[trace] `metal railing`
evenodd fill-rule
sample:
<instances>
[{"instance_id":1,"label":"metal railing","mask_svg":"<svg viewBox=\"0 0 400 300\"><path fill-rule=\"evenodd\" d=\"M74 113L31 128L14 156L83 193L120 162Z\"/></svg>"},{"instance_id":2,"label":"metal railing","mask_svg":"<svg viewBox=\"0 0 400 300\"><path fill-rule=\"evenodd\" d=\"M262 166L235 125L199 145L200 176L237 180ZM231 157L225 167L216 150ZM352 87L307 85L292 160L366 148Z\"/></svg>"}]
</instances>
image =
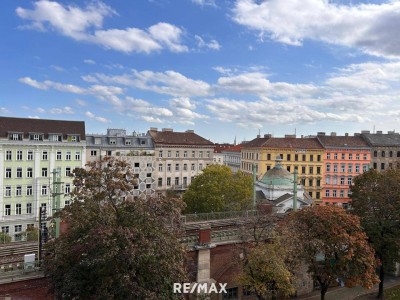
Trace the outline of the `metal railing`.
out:
<instances>
[{"instance_id":1,"label":"metal railing","mask_svg":"<svg viewBox=\"0 0 400 300\"><path fill-rule=\"evenodd\" d=\"M248 210L244 211L237 211L217 212L205 213L193 214L189 214L182 216L183 223L196 222L215 220L229 219L236 218L241 218L252 217L257 216L257 210Z\"/></svg>"}]
</instances>

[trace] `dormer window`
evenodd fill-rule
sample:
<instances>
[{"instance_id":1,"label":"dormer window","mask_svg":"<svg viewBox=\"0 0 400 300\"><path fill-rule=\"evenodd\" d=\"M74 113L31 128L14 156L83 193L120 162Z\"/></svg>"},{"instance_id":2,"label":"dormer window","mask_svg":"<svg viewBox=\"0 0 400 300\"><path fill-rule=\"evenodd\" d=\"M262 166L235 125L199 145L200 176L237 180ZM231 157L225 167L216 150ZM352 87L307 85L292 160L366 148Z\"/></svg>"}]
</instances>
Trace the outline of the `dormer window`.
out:
<instances>
[{"instance_id":1,"label":"dormer window","mask_svg":"<svg viewBox=\"0 0 400 300\"><path fill-rule=\"evenodd\" d=\"M60 134L49 134L49 141L56 142L61 142L62 140L62 135Z\"/></svg>"},{"instance_id":2,"label":"dormer window","mask_svg":"<svg viewBox=\"0 0 400 300\"><path fill-rule=\"evenodd\" d=\"M116 143L116 139L110 139L109 142L110 145L115 145Z\"/></svg>"},{"instance_id":3,"label":"dormer window","mask_svg":"<svg viewBox=\"0 0 400 300\"><path fill-rule=\"evenodd\" d=\"M79 142L80 140L80 136L78 135L68 135L68 142Z\"/></svg>"},{"instance_id":4,"label":"dormer window","mask_svg":"<svg viewBox=\"0 0 400 300\"><path fill-rule=\"evenodd\" d=\"M23 133L9 133L9 139L11 140L18 141L22 141L23 137Z\"/></svg>"},{"instance_id":5,"label":"dormer window","mask_svg":"<svg viewBox=\"0 0 400 300\"><path fill-rule=\"evenodd\" d=\"M43 141L43 133L30 133L29 135L29 139L35 141Z\"/></svg>"},{"instance_id":6,"label":"dormer window","mask_svg":"<svg viewBox=\"0 0 400 300\"><path fill-rule=\"evenodd\" d=\"M126 139L125 141L125 145L131 145L131 139Z\"/></svg>"}]
</instances>

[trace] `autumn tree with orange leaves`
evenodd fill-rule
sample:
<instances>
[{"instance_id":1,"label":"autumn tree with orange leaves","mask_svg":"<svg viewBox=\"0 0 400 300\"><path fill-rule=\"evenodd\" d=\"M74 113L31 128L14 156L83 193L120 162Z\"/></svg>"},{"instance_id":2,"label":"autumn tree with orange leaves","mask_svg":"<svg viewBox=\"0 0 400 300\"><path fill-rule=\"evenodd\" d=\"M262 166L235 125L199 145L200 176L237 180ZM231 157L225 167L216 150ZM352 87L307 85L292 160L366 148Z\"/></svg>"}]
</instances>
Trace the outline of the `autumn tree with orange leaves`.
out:
<instances>
[{"instance_id":1,"label":"autumn tree with orange leaves","mask_svg":"<svg viewBox=\"0 0 400 300\"><path fill-rule=\"evenodd\" d=\"M321 290L321 299L323 300L329 287L339 279L344 281L345 285L349 287L360 285L367 288L371 288L378 280L375 271L375 263L374 252L367 242L367 237L361 227L359 217L349 214L342 208L331 206L313 206L292 213L280 223L279 230L286 247L291 251L293 259L304 262L308 267L308 272L312 275L313 279L319 283Z\"/></svg>"}]
</instances>

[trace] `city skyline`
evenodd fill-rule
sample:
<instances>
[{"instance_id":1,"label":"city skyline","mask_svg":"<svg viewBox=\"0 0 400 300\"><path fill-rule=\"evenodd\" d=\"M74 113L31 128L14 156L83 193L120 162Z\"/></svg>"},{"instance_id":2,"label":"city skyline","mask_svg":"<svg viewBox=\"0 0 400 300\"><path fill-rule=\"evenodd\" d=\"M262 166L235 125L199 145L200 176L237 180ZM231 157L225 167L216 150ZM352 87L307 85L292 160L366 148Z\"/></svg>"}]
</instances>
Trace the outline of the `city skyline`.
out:
<instances>
[{"instance_id":1,"label":"city skyline","mask_svg":"<svg viewBox=\"0 0 400 300\"><path fill-rule=\"evenodd\" d=\"M400 21L400 1L307 1L199 0L176 1L160 0L127 2L111 1L39 1L5 0L2 7L1 30L4 44L0 47L1 67L0 115L8 117L23 117L85 121L87 133L105 133L108 128L121 128L131 132L146 132L150 127L169 128L179 131L190 129L213 142L220 143L255 139L257 134L270 133L277 137L287 134L314 135L320 131L352 134L364 130L399 131L398 124L400 113L400 87L397 82L400 77L400 41L397 34Z\"/></svg>"}]
</instances>

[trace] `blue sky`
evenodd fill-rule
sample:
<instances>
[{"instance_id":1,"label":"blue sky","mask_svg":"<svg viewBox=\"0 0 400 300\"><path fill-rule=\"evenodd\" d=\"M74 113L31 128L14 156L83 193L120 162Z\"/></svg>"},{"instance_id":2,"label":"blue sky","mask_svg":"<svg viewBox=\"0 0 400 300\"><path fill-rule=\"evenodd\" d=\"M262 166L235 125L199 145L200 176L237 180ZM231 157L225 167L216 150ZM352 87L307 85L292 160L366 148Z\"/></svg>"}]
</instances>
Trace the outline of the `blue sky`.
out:
<instances>
[{"instance_id":1,"label":"blue sky","mask_svg":"<svg viewBox=\"0 0 400 300\"><path fill-rule=\"evenodd\" d=\"M151 127L163 128L168 127L178 131L190 129L213 142L229 142L253 139L259 133L271 133L277 137L285 134L310 135L320 131L335 132L339 134L359 132L363 130L399 130L400 102L400 1L235 0L50 1L3 0L0 15L0 29L2 40L0 47L0 115L7 116L73 120L85 120L87 133L105 133L107 128L124 128L129 132L145 132Z\"/></svg>"}]
</instances>

